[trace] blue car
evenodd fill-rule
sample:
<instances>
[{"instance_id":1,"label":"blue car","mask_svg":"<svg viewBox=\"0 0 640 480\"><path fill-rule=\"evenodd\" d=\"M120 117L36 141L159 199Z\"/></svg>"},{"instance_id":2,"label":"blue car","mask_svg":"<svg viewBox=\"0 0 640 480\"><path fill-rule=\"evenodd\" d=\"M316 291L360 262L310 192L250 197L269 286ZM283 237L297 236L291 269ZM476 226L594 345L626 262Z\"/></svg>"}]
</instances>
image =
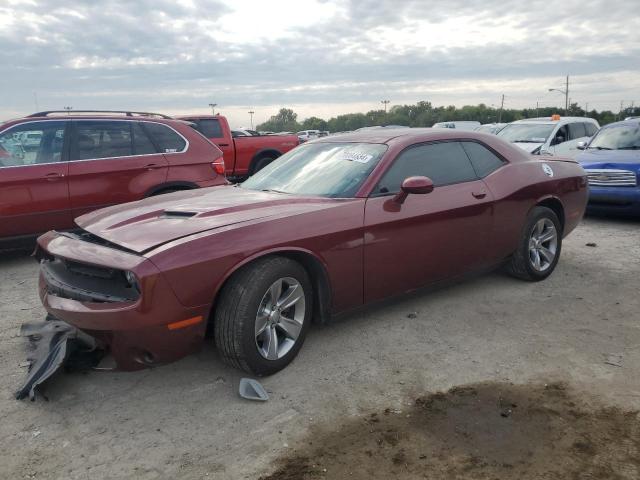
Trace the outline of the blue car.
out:
<instances>
[{"instance_id":1,"label":"blue car","mask_svg":"<svg viewBox=\"0 0 640 480\"><path fill-rule=\"evenodd\" d=\"M640 216L640 119L630 119L603 126L588 143L577 146L584 151L577 157L577 161L581 164L588 174L589 188L589 201L586 212Z\"/></svg>"}]
</instances>

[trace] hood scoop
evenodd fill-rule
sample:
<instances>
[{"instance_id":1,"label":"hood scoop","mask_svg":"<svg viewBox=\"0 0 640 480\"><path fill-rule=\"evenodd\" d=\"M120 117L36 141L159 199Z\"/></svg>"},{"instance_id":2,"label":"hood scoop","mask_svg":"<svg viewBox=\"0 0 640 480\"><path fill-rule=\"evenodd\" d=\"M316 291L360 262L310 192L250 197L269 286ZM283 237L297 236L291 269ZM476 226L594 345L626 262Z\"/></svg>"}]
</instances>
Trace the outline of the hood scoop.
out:
<instances>
[{"instance_id":1,"label":"hood scoop","mask_svg":"<svg viewBox=\"0 0 640 480\"><path fill-rule=\"evenodd\" d=\"M190 218L195 216L200 212L188 211L170 210L166 210L158 217L162 218L175 219L183 219Z\"/></svg>"}]
</instances>

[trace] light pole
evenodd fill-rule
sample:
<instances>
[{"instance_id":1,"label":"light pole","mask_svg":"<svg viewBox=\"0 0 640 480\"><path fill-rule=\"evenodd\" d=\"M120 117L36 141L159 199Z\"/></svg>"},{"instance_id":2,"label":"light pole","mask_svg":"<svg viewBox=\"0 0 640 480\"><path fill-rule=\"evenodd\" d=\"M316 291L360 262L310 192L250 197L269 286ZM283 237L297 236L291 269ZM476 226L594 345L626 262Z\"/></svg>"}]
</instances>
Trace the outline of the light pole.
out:
<instances>
[{"instance_id":1,"label":"light pole","mask_svg":"<svg viewBox=\"0 0 640 480\"><path fill-rule=\"evenodd\" d=\"M252 110L251 109L248 113L250 114L250 118L251 130L253 130L253 116L255 112Z\"/></svg>"},{"instance_id":2,"label":"light pole","mask_svg":"<svg viewBox=\"0 0 640 480\"><path fill-rule=\"evenodd\" d=\"M385 115L387 112L387 106L390 102L390 100L383 100L380 102L384 105L384 109Z\"/></svg>"},{"instance_id":3,"label":"light pole","mask_svg":"<svg viewBox=\"0 0 640 480\"><path fill-rule=\"evenodd\" d=\"M212 111L212 115L216 116L215 115L215 107L218 105L215 103L209 103L209 107L211 107Z\"/></svg>"},{"instance_id":4,"label":"light pole","mask_svg":"<svg viewBox=\"0 0 640 480\"><path fill-rule=\"evenodd\" d=\"M503 111L505 95L503 94L502 93L500 109L499 111L498 122L496 123L501 123L502 111Z\"/></svg>"},{"instance_id":5,"label":"light pole","mask_svg":"<svg viewBox=\"0 0 640 480\"><path fill-rule=\"evenodd\" d=\"M64 106L63 109L66 110L68 115L70 115L70 111L71 111L73 107L71 106Z\"/></svg>"},{"instance_id":6,"label":"light pole","mask_svg":"<svg viewBox=\"0 0 640 480\"><path fill-rule=\"evenodd\" d=\"M567 74L566 79L566 86L565 90L553 88L548 89L549 92L556 91L561 93L565 95L565 115L568 115L569 103L569 77Z\"/></svg>"}]
</instances>

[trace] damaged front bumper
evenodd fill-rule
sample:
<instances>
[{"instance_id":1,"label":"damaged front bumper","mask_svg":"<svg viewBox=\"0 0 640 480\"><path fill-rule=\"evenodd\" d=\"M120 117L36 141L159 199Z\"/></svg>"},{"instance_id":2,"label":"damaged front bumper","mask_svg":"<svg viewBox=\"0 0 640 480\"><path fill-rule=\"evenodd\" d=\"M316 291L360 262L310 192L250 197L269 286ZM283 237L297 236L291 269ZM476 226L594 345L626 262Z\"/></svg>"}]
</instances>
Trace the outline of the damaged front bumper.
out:
<instances>
[{"instance_id":1,"label":"damaged front bumper","mask_svg":"<svg viewBox=\"0 0 640 480\"><path fill-rule=\"evenodd\" d=\"M135 370L172 361L198 350L203 343L210 306L186 307L181 304L162 274L150 260L135 253L89 241L78 235L49 232L38 239L36 255L41 264L39 287L41 301L49 314L77 328L94 339L97 345L111 353L117 370Z\"/></svg>"}]
</instances>

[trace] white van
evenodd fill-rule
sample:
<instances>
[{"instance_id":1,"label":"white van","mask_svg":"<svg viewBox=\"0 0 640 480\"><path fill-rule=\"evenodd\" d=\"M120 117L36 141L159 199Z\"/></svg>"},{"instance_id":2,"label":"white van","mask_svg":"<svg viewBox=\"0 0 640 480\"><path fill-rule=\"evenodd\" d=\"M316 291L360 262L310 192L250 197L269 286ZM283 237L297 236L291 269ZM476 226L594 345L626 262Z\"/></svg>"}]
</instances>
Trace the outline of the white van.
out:
<instances>
[{"instance_id":1,"label":"white van","mask_svg":"<svg viewBox=\"0 0 640 480\"><path fill-rule=\"evenodd\" d=\"M512 122L502 129L497 135L502 138L533 154L542 154L574 157L581 153L577 146L581 142L585 142L596 133L600 126L596 120L585 117L562 117L556 115L549 117L528 119Z\"/></svg>"}]
</instances>

